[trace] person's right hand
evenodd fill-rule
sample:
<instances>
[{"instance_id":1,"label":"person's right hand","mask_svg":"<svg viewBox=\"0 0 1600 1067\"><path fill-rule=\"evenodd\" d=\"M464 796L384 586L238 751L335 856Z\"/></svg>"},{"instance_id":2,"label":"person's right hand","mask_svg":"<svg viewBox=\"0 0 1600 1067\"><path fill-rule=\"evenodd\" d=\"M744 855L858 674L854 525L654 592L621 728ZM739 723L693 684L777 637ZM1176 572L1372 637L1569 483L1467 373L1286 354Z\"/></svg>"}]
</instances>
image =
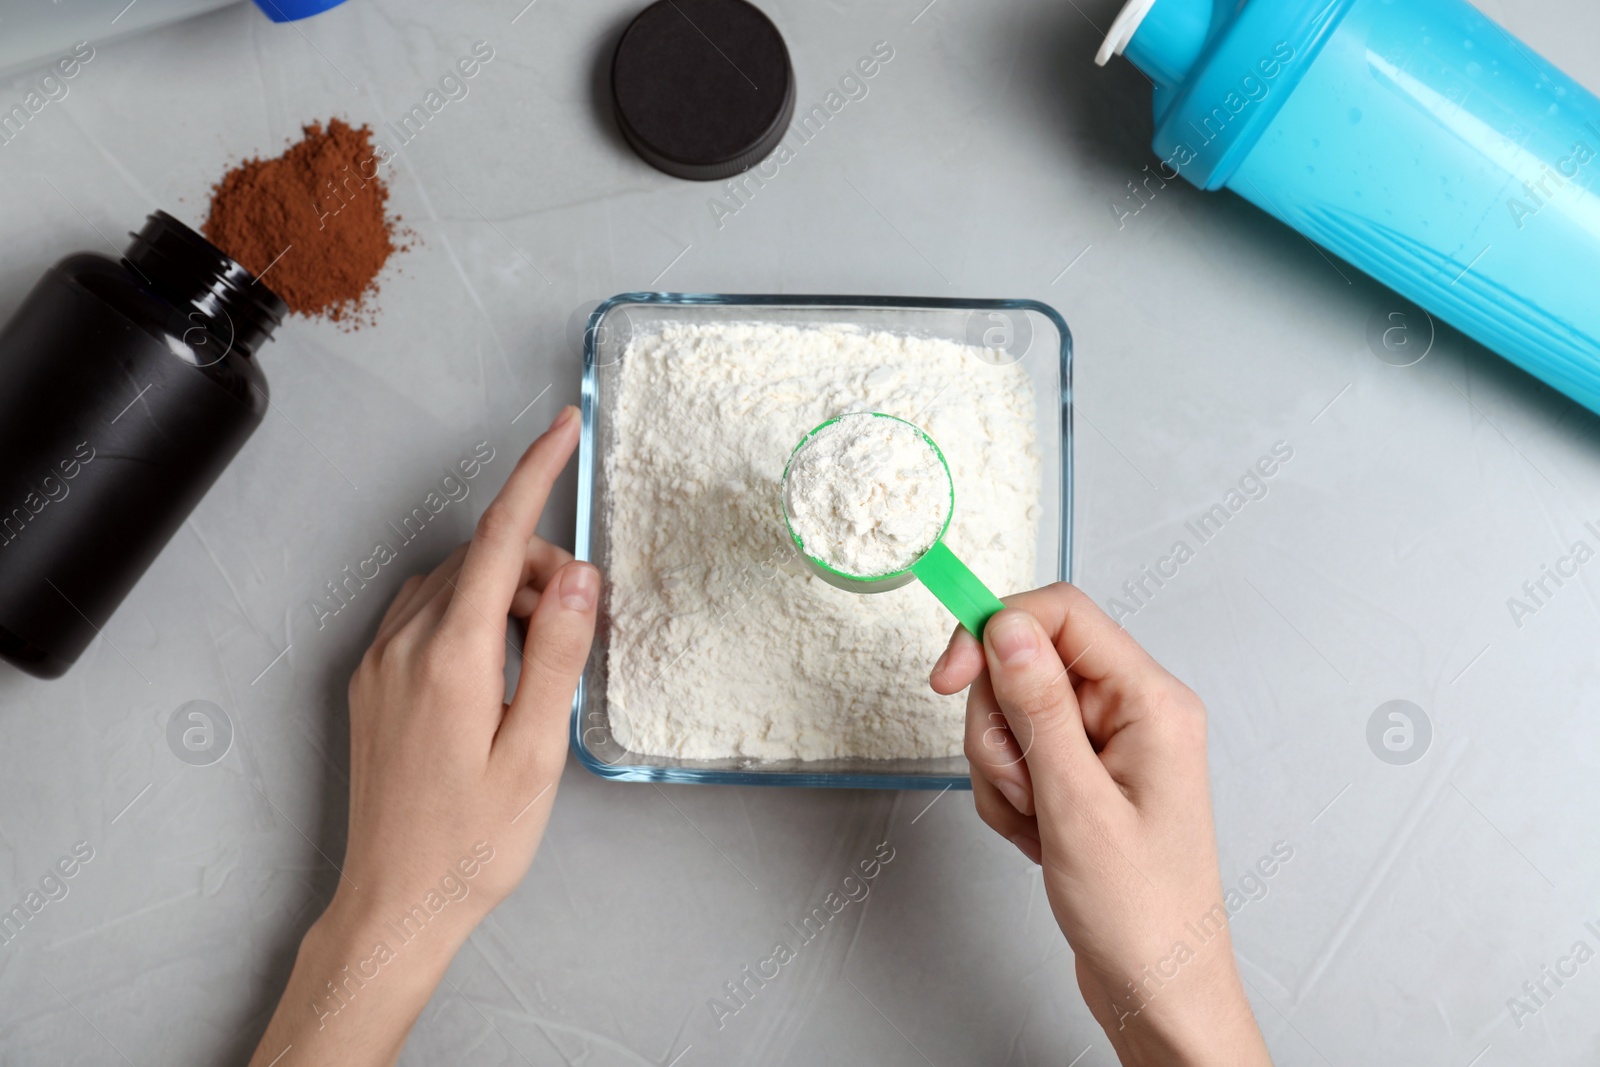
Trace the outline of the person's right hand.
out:
<instances>
[{"instance_id":1,"label":"person's right hand","mask_svg":"<svg viewBox=\"0 0 1600 1067\"><path fill-rule=\"evenodd\" d=\"M1043 866L1045 888L1054 914L1074 951L1080 991L1125 1064L1252 1066L1271 1063L1237 973L1221 888L1207 772L1205 708L1197 696L1152 659L1131 637L1075 586L1062 583L1004 599L1008 607L988 623L982 645L959 627L929 679L935 691L950 694L969 686L966 744L977 811L986 823Z\"/></svg>"}]
</instances>

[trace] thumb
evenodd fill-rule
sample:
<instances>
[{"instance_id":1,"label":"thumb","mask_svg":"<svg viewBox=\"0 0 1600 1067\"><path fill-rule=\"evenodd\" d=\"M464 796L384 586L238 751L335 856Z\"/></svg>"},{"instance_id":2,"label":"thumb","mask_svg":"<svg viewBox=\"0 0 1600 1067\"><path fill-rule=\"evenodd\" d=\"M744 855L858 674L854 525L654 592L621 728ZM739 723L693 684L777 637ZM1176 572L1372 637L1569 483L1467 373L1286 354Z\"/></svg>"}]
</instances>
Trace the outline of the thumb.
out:
<instances>
[{"instance_id":1,"label":"thumb","mask_svg":"<svg viewBox=\"0 0 1600 1067\"><path fill-rule=\"evenodd\" d=\"M1047 634L1032 614L1010 607L994 616L984 629L984 649L992 690L1027 763L1039 811L1044 815L1088 791L1110 781L1085 731L1080 709L1065 666Z\"/></svg>"},{"instance_id":2,"label":"thumb","mask_svg":"<svg viewBox=\"0 0 1600 1067\"><path fill-rule=\"evenodd\" d=\"M509 757L526 767L540 780L554 780L565 762L566 730L577 683L587 661L594 632L601 573L591 564L572 560L557 570L546 586L528 621L519 680L494 748L506 747Z\"/></svg>"}]
</instances>

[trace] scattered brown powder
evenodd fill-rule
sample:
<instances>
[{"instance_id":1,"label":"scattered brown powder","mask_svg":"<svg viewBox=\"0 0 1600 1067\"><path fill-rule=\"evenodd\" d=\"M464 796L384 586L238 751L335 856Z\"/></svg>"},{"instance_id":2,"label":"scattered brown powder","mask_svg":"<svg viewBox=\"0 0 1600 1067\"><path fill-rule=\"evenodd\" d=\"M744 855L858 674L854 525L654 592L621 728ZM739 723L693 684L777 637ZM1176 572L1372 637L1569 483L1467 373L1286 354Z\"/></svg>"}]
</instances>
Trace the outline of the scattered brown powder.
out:
<instances>
[{"instance_id":1,"label":"scattered brown powder","mask_svg":"<svg viewBox=\"0 0 1600 1067\"><path fill-rule=\"evenodd\" d=\"M397 250L396 227L401 220L384 214L388 194L369 126L353 127L336 117L325 125L314 123L303 127L303 138L274 159L250 159L228 172L213 189L209 215L201 230L205 236L281 296L295 313L324 317L353 328L372 321L372 301L378 290L377 277L391 255Z\"/></svg>"}]
</instances>

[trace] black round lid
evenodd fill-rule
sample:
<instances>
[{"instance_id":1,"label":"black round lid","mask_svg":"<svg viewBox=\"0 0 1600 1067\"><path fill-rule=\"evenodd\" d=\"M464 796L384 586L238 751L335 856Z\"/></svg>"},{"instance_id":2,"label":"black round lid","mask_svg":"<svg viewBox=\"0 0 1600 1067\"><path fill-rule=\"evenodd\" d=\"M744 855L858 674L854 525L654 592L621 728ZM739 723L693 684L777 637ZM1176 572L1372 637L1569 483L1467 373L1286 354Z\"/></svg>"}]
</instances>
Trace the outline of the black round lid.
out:
<instances>
[{"instance_id":1,"label":"black round lid","mask_svg":"<svg viewBox=\"0 0 1600 1067\"><path fill-rule=\"evenodd\" d=\"M638 15L623 33L612 62L611 85L619 126L632 147L649 163L670 175L697 180L716 180L737 174L760 162L778 146L793 114L795 95L793 74L784 40L771 20L745 0L657 0Z\"/></svg>"}]
</instances>

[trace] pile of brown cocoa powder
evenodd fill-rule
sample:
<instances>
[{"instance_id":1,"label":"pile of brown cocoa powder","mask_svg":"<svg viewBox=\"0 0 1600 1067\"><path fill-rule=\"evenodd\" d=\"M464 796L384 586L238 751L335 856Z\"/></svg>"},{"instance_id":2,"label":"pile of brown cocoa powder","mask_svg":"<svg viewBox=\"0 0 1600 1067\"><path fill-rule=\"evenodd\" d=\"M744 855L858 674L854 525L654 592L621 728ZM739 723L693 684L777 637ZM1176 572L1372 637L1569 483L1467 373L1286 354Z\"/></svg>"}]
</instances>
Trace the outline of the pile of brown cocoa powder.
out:
<instances>
[{"instance_id":1,"label":"pile of brown cocoa powder","mask_svg":"<svg viewBox=\"0 0 1600 1067\"><path fill-rule=\"evenodd\" d=\"M379 274L391 255L408 247L396 242L401 218L386 215L388 191L380 171L384 158L368 126L354 127L337 118L303 127L303 137L276 158L247 160L228 172L213 188L208 217L201 229L205 237L252 272L298 314L323 317L352 329L373 323Z\"/></svg>"}]
</instances>

